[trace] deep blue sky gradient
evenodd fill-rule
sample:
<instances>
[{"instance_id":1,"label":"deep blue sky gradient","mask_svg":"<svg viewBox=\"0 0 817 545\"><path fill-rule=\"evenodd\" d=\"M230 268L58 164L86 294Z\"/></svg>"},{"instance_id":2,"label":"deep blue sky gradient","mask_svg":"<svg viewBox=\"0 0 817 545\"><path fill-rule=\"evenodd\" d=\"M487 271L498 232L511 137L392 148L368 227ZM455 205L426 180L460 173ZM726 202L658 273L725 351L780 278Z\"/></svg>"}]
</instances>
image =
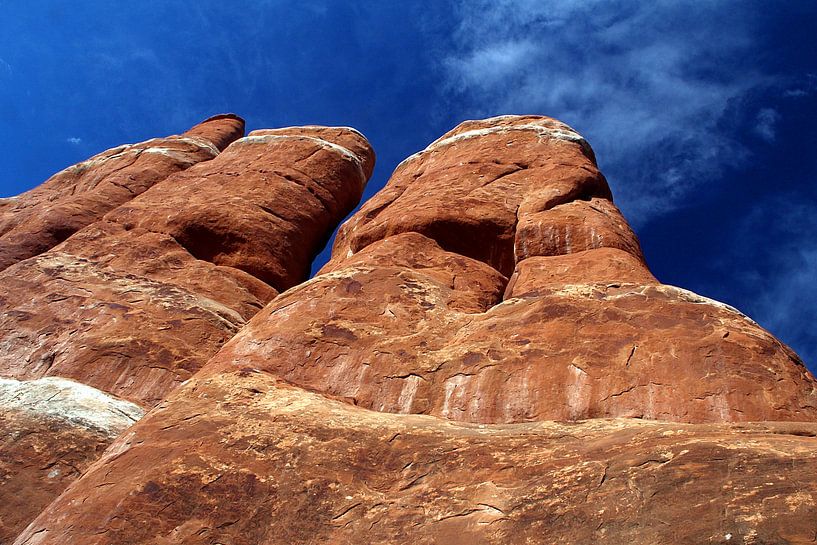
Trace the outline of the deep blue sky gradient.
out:
<instances>
[{"instance_id":1,"label":"deep blue sky gradient","mask_svg":"<svg viewBox=\"0 0 817 545\"><path fill-rule=\"evenodd\" d=\"M793 347L814 371L817 367L817 41L817 4L810 2L655 2L500 0L424 1L200 1L146 0L135 2L0 0L0 196L12 196L41 182L56 171L115 145L179 132L214 113L233 111L247 119L248 129L305 124L350 125L362 131L373 144L379 159L366 198L381 188L397 163L464 119L509 113L536 113L556 116L579 130L594 147L620 206L640 236L649 264L660 280L733 304Z\"/></svg>"}]
</instances>

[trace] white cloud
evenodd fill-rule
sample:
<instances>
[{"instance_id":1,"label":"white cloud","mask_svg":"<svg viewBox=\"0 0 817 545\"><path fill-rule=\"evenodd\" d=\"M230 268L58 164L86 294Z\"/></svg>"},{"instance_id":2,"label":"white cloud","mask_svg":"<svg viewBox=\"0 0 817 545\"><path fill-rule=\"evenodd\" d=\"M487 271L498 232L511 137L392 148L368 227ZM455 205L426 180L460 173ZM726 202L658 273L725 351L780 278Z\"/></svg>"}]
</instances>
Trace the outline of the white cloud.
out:
<instances>
[{"instance_id":1,"label":"white cloud","mask_svg":"<svg viewBox=\"0 0 817 545\"><path fill-rule=\"evenodd\" d=\"M76 145L78 145L82 143L82 139L77 137L71 137L66 139L66 142Z\"/></svg>"},{"instance_id":2,"label":"white cloud","mask_svg":"<svg viewBox=\"0 0 817 545\"><path fill-rule=\"evenodd\" d=\"M736 64L752 45L752 23L729 14L728 6L700 3L694 11L675 3L639 3L554 1L467 0L459 5L460 26L455 38L457 50L443 61L449 89L470 105L469 114L476 117L506 113L541 113L563 119L589 139L622 207L637 224L681 205L691 193L722 173L725 168L741 164L747 157L746 148L723 126L723 120L741 108L747 97L772 85L771 78ZM764 110L758 121L759 135L773 139L777 112ZM722 67L735 65L734 73L723 73ZM750 121L755 111L741 114Z\"/></svg>"},{"instance_id":3,"label":"white cloud","mask_svg":"<svg viewBox=\"0 0 817 545\"><path fill-rule=\"evenodd\" d=\"M776 125L780 118L780 114L772 108L763 108L758 113L756 117L756 124L753 131L759 136L768 142L772 142L775 140L776 132Z\"/></svg>"},{"instance_id":4,"label":"white cloud","mask_svg":"<svg viewBox=\"0 0 817 545\"><path fill-rule=\"evenodd\" d=\"M760 292L753 314L760 323L778 336L788 339L797 346L801 357L813 370L817 370L817 332L814 328L814 309L817 309L817 286L815 282L817 275L817 247L792 250L778 256L777 267L773 278L765 278L765 289Z\"/></svg>"},{"instance_id":5,"label":"white cloud","mask_svg":"<svg viewBox=\"0 0 817 545\"><path fill-rule=\"evenodd\" d=\"M749 305L744 310L775 335L786 340L797 348L799 354L812 370L817 370L817 330L814 326L815 317L814 310L817 306L817 243L809 230L803 228L812 224L817 216L817 207L813 203L801 202L793 195L782 194L773 199L759 202L752 213L741 222L738 240L743 242L730 249L733 254L741 254L744 263L753 263L744 270L735 271L734 278L742 290L751 294ZM764 259L753 260L744 258L759 253L757 246L761 242L766 249L762 251Z\"/></svg>"},{"instance_id":6,"label":"white cloud","mask_svg":"<svg viewBox=\"0 0 817 545\"><path fill-rule=\"evenodd\" d=\"M805 78L794 86L782 92L784 97L790 97L799 98L811 95L817 90L817 74L807 74Z\"/></svg>"}]
</instances>

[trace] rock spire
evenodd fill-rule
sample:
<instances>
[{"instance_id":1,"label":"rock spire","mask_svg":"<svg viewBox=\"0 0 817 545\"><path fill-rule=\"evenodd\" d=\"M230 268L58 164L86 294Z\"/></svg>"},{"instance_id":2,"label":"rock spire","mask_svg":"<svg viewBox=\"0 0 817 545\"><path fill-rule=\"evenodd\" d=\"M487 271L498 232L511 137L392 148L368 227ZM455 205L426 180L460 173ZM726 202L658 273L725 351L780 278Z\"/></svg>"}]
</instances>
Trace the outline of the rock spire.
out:
<instances>
[{"instance_id":1,"label":"rock spire","mask_svg":"<svg viewBox=\"0 0 817 545\"><path fill-rule=\"evenodd\" d=\"M667 543L809 543L817 531L817 383L793 352L737 309L661 282L650 273L636 237L617 207L588 142L564 123L541 116L503 116L464 122L397 166L389 182L339 229L330 260L316 277L303 282L310 259L335 223L354 206L372 169L373 155L364 138L350 129L307 127L255 131L207 162L172 176L111 211L55 248L11 267L0 283L14 310L4 334L12 355L1 369L15 391L27 391L36 414L40 392L66 385L33 382L71 378L134 403L126 414L155 407L124 432L16 538L15 545L134 543L138 544L444 543L448 544ZM129 357L109 360L82 359L86 346L102 347L114 338ZM55 299L69 320L45 334L44 304ZM171 284L130 300L136 280ZM209 329L183 327L201 313L215 316ZM121 401L104 397L95 402L103 415ZM164 349L147 371L137 358L159 353ZM123 324L136 307L141 328ZM93 310L110 301L127 308ZM34 490L45 477L28 477ZM120 342L127 332L139 342Z\"/></svg>"}]
</instances>

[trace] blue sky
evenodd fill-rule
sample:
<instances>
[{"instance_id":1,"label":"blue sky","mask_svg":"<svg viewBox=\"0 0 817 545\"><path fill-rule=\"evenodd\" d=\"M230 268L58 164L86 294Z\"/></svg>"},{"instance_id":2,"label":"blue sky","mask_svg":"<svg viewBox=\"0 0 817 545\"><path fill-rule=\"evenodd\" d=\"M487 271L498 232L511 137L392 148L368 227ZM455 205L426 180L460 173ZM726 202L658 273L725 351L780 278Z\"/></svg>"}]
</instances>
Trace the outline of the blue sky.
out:
<instances>
[{"instance_id":1,"label":"blue sky","mask_svg":"<svg viewBox=\"0 0 817 545\"><path fill-rule=\"evenodd\" d=\"M735 305L792 346L814 371L817 367L817 76L817 4L810 2L654 2L507 0L417 1L209 1L143 0L139 2L0 1L0 196L12 195L36 185L56 171L117 144L178 132L212 114L231 110L245 117L249 129L300 124L337 124L357 127L370 139L379 157L366 197L381 188L397 163L464 119L508 113L540 113L560 118L584 134L594 147L618 203L641 238L649 264L659 279Z\"/></svg>"}]
</instances>

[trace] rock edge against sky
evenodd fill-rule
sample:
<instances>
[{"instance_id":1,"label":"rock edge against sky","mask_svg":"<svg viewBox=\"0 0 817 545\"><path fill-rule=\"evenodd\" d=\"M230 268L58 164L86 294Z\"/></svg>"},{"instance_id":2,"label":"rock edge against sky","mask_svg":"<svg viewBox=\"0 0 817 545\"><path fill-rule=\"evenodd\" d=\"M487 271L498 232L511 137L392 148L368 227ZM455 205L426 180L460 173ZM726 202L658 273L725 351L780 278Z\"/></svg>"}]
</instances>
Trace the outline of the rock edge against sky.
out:
<instances>
[{"instance_id":1,"label":"rock edge against sky","mask_svg":"<svg viewBox=\"0 0 817 545\"><path fill-rule=\"evenodd\" d=\"M311 542L356 543L808 543L817 532L817 384L796 354L746 316L729 306L657 281L647 266L637 238L616 206L589 143L566 124L542 116L504 116L462 123L398 165L388 183L339 228L329 262L309 281L309 263L360 199L374 166L374 152L365 137L351 128L309 126L244 132L244 121L234 115L219 115L182 134L109 150L56 175L34 190L0 203L0 299L5 309L0 322L0 419L10 432L0 446L0 543L140 543L241 544Z\"/></svg>"}]
</instances>

